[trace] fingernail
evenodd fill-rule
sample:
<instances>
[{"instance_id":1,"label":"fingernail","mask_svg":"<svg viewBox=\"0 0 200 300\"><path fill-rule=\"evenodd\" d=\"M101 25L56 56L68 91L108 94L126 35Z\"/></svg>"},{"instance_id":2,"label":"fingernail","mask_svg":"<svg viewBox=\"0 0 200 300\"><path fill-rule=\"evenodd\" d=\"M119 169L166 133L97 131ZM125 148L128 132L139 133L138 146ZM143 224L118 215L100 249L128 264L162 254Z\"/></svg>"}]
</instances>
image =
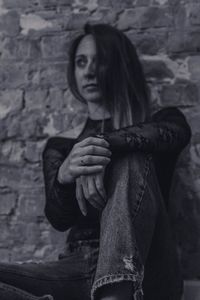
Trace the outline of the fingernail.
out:
<instances>
[{"instance_id":1,"label":"fingernail","mask_svg":"<svg viewBox=\"0 0 200 300\"><path fill-rule=\"evenodd\" d=\"M108 148L110 145L106 140L106 144Z\"/></svg>"},{"instance_id":2,"label":"fingernail","mask_svg":"<svg viewBox=\"0 0 200 300\"><path fill-rule=\"evenodd\" d=\"M87 215L87 211L84 210L83 213L84 217L85 216Z\"/></svg>"}]
</instances>

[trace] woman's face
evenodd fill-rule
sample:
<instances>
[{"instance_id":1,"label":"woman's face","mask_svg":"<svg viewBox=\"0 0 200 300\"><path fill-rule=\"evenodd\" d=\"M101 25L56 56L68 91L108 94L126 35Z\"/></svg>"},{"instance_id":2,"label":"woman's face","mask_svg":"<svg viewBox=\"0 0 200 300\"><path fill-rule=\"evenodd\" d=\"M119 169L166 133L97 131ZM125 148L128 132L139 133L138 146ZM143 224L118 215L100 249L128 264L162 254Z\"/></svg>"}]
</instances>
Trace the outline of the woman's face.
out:
<instances>
[{"instance_id":1,"label":"woman's face","mask_svg":"<svg viewBox=\"0 0 200 300\"><path fill-rule=\"evenodd\" d=\"M94 39L92 35L86 35L80 42L77 48L77 50L75 56L75 78L78 90L81 96L88 102L99 102L101 97L99 88L98 87L97 79L96 74L96 45Z\"/></svg>"}]
</instances>

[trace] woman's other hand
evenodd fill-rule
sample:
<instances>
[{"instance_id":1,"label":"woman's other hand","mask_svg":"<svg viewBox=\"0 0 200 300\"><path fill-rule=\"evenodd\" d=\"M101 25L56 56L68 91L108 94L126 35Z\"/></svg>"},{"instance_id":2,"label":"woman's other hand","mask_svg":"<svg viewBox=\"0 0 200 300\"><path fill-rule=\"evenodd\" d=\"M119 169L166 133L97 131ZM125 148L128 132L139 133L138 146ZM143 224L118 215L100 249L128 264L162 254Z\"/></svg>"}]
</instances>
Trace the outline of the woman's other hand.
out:
<instances>
[{"instance_id":1,"label":"woman's other hand","mask_svg":"<svg viewBox=\"0 0 200 300\"><path fill-rule=\"evenodd\" d=\"M81 211L85 216L87 213L87 207L86 203L87 201L94 207L99 210L103 209L106 203L106 194L104 186L103 178L104 178L104 169L101 173L90 175L85 175L81 176L76 179L76 197Z\"/></svg>"},{"instance_id":2,"label":"woman's other hand","mask_svg":"<svg viewBox=\"0 0 200 300\"><path fill-rule=\"evenodd\" d=\"M107 141L102 138L88 137L80 142L76 143L73 147L70 153L65 160L59 169L58 176L58 181L63 184L67 183L74 182L77 177L84 175L88 175L95 174L101 172L106 165L110 162L111 151L108 149L109 145Z\"/></svg>"}]
</instances>

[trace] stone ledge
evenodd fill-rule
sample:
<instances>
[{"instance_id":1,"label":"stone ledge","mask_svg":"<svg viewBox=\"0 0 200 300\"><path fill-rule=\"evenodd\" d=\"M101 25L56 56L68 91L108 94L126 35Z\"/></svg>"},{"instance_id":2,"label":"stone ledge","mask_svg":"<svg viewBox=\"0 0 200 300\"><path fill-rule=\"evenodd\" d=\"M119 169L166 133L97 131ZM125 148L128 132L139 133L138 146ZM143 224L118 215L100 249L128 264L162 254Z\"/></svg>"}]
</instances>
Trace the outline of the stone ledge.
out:
<instances>
[{"instance_id":1,"label":"stone ledge","mask_svg":"<svg viewBox=\"0 0 200 300\"><path fill-rule=\"evenodd\" d=\"M187 280L185 281L184 282L184 295L183 300L199 300L200 298L200 280Z\"/></svg>"}]
</instances>

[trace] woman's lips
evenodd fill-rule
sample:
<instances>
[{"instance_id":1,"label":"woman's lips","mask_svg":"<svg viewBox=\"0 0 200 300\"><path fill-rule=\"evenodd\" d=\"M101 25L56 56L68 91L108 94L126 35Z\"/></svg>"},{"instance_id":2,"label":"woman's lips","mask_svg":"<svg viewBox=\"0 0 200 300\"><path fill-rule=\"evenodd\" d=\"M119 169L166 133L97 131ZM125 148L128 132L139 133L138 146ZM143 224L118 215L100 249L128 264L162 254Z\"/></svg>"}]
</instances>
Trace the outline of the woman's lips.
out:
<instances>
[{"instance_id":1,"label":"woman's lips","mask_svg":"<svg viewBox=\"0 0 200 300\"><path fill-rule=\"evenodd\" d=\"M84 88L92 88L90 87L94 88L97 88L97 84L87 84L82 87Z\"/></svg>"},{"instance_id":2,"label":"woman's lips","mask_svg":"<svg viewBox=\"0 0 200 300\"><path fill-rule=\"evenodd\" d=\"M94 91L95 89L95 92L98 88L99 87L95 84L86 84L88 85L84 85L83 88L90 91Z\"/></svg>"}]
</instances>

